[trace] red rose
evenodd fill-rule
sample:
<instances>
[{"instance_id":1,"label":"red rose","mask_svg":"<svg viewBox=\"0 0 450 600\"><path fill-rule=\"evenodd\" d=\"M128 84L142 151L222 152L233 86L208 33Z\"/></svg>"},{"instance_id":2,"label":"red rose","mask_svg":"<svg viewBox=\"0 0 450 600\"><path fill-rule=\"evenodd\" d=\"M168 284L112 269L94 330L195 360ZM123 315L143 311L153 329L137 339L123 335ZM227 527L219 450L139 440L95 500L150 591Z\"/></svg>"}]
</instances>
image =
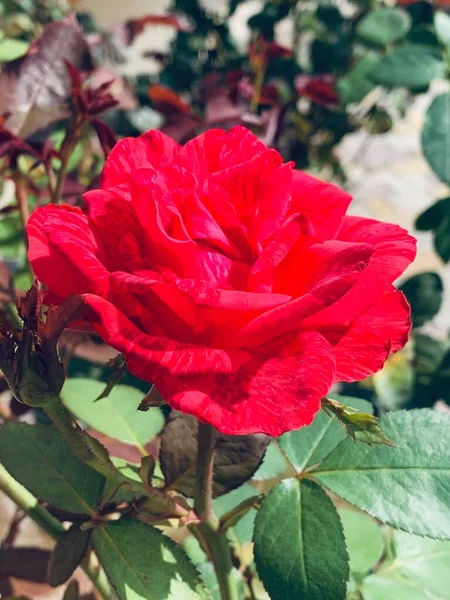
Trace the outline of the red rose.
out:
<instances>
[{"instance_id":1,"label":"red rose","mask_svg":"<svg viewBox=\"0 0 450 600\"><path fill-rule=\"evenodd\" d=\"M49 289L56 302L73 294L81 294L90 309L90 325L105 341L126 356L129 368L137 376L153 383L171 406L212 424L225 434L262 432L275 436L311 423L332 383L362 379L380 369L389 354L404 346L410 326L408 304L392 284L415 256L415 240L399 227L369 219L344 216L351 196L334 186L297 171L274 150L268 149L247 129L238 126L230 131L211 130L182 146L157 131L120 141L113 149L103 171L101 189L86 193L87 212L66 206L38 208L28 222L29 256L36 275Z\"/></svg>"}]
</instances>

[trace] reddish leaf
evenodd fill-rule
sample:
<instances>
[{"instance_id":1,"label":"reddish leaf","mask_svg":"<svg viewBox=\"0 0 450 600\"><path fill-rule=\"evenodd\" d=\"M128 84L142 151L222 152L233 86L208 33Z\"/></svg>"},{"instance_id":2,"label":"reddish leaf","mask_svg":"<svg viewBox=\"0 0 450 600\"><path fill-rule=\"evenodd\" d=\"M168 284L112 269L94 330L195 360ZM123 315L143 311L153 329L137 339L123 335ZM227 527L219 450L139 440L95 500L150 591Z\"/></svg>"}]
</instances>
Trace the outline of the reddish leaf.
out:
<instances>
[{"instance_id":1,"label":"reddish leaf","mask_svg":"<svg viewBox=\"0 0 450 600\"><path fill-rule=\"evenodd\" d=\"M94 128L96 132L103 150L105 157L106 158L112 149L115 145L117 141L114 132L109 125L98 119L91 119L91 123Z\"/></svg>"},{"instance_id":2,"label":"reddish leaf","mask_svg":"<svg viewBox=\"0 0 450 600\"><path fill-rule=\"evenodd\" d=\"M177 113L191 114L191 109L188 104L181 99L176 93L166 86L159 84L155 84L150 87L148 91L148 95L155 108L163 114L166 115Z\"/></svg>"},{"instance_id":3,"label":"reddish leaf","mask_svg":"<svg viewBox=\"0 0 450 600\"><path fill-rule=\"evenodd\" d=\"M192 22L184 15L170 14L168 15L149 15L136 19L126 21L124 25L124 31L121 36L125 44L129 45L134 41L135 37L143 31L148 25L160 25L172 27L179 31L186 32L192 32L195 28Z\"/></svg>"},{"instance_id":4,"label":"reddish leaf","mask_svg":"<svg viewBox=\"0 0 450 600\"><path fill-rule=\"evenodd\" d=\"M317 104L330 108L334 108L340 104L340 97L334 87L334 77L327 75L312 76L304 75L298 75L295 82L297 93L308 98Z\"/></svg>"},{"instance_id":5,"label":"reddish leaf","mask_svg":"<svg viewBox=\"0 0 450 600\"><path fill-rule=\"evenodd\" d=\"M11 111L5 125L14 133L26 137L51 123L68 115L66 101L70 93L71 85L64 60L82 70L92 70L92 61L87 44L83 36L82 29L72 14L59 22L51 23L45 27L41 37L34 42L25 56L6 65L0 75L0 114Z\"/></svg>"}]
</instances>

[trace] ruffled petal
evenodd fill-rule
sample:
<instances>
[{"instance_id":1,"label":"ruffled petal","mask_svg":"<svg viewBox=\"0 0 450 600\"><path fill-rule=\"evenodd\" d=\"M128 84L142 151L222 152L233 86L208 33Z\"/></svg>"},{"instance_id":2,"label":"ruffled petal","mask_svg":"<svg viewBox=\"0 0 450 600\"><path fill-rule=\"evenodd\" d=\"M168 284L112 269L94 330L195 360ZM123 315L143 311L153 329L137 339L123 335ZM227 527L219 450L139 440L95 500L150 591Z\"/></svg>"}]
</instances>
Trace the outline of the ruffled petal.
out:
<instances>
[{"instance_id":1,"label":"ruffled petal","mask_svg":"<svg viewBox=\"0 0 450 600\"><path fill-rule=\"evenodd\" d=\"M268 150L265 146L257 137L244 127L237 126L226 132L220 129L212 129L198 136L184 145L181 153L190 169L201 178L205 178L212 173L238 165Z\"/></svg>"},{"instance_id":2,"label":"ruffled petal","mask_svg":"<svg viewBox=\"0 0 450 600\"><path fill-rule=\"evenodd\" d=\"M313 224L321 233L323 240L329 240L335 238L339 231L343 221L347 209L351 201L351 195L332 184L324 182L300 171L294 171L293 174L291 213L302 213L306 214Z\"/></svg>"},{"instance_id":3,"label":"ruffled petal","mask_svg":"<svg viewBox=\"0 0 450 600\"><path fill-rule=\"evenodd\" d=\"M299 336L297 346L298 350L296 355L288 357L278 357L265 361L253 359L243 364L236 374L214 374L195 377L159 378L155 380L158 390L173 408L195 416L201 421L211 423L224 434L237 435L256 433L262 433L276 437L289 430L297 429L310 424L321 405L321 400L328 392L334 379L334 357L330 346L323 337L312 331Z\"/></svg>"},{"instance_id":4,"label":"ruffled petal","mask_svg":"<svg viewBox=\"0 0 450 600\"><path fill-rule=\"evenodd\" d=\"M157 168L162 164L173 159L176 154L182 149L172 138L159 131L154 130L145 133L137 138L125 138L119 141L114 147L108 157L102 172L101 184L103 188L111 187L127 183L129 175L136 169L152 167Z\"/></svg>"},{"instance_id":5,"label":"ruffled petal","mask_svg":"<svg viewBox=\"0 0 450 600\"><path fill-rule=\"evenodd\" d=\"M348 326L357 318L378 302L391 289L392 285L414 259L416 254L416 240L399 226L380 222L375 220L355 217L346 217L341 231L339 235L339 239L346 242L363 243L373 244L375 251L367 267L362 273L357 285L344 297L334 305L308 319L307 324L311 329L318 329Z\"/></svg>"},{"instance_id":6,"label":"ruffled petal","mask_svg":"<svg viewBox=\"0 0 450 600\"><path fill-rule=\"evenodd\" d=\"M127 270L132 271L145 268L145 235L131 201L129 194L118 188L112 188L107 190L101 189L86 192L83 196L88 208L88 215L90 227L99 245L103 250L109 270Z\"/></svg>"},{"instance_id":7,"label":"ruffled petal","mask_svg":"<svg viewBox=\"0 0 450 600\"><path fill-rule=\"evenodd\" d=\"M109 273L98 256L101 252L92 233L89 228L88 219L80 209L64 206L48 206L36 209L30 218L27 227L27 233L29 241L29 248L28 257L36 276L55 294L62 299L74 294L88 292L106 295L109 289Z\"/></svg>"},{"instance_id":8,"label":"ruffled petal","mask_svg":"<svg viewBox=\"0 0 450 600\"><path fill-rule=\"evenodd\" d=\"M395 291L386 294L380 302L353 322L349 329L344 332L338 329L331 331L321 331L332 345L336 360L336 381L355 381L366 378L381 369L390 354L399 350L406 344L411 326L409 306L401 292Z\"/></svg>"},{"instance_id":9,"label":"ruffled petal","mask_svg":"<svg viewBox=\"0 0 450 600\"><path fill-rule=\"evenodd\" d=\"M82 297L95 315L92 320L95 329L106 343L125 355L130 369L136 376L148 381L153 381L172 376L211 373L234 373L251 357L247 352L235 350L229 351L221 349L200 346L193 344L181 343L165 337L155 336L141 331L119 310L111 303L95 295L86 294Z\"/></svg>"}]
</instances>

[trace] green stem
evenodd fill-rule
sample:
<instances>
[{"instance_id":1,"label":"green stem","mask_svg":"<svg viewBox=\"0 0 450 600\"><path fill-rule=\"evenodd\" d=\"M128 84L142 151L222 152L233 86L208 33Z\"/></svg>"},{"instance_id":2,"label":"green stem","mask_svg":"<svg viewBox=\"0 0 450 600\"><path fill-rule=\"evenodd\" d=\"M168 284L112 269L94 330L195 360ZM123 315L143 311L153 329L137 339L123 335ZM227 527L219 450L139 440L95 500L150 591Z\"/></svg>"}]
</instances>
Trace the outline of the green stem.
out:
<instances>
[{"instance_id":1,"label":"green stem","mask_svg":"<svg viewBox=\"0 0 450 600\"><path fill-rule=\"evenodd\" d=\"M71 122L61 146L60 155L61 164L56 178L56 182L54 185L52 201L55 204L59 204L62 197L63 188L67 172L69 161L77 141L79 126L77 122L73 123Z\"/></svg>"},{"instance_id":2,"label":"green stem","mask_svg":"<svg viewBox=\"0 0 450 600\"><path fill-rule=\"evenodd\" d=\"M213 463L216 431L211 425L199 423L198 452L196 474L196 483L194 497L194 509L200 520L200 524L192 526L192 531L201 541L206 548L214 567L218 581L222 600L239 600L233 575L230 548L225 533L219 531L219 522L212 509Z\"/></svg>"},{"instance_id":3,"label":"green stem","mask_svg":"<svg viewBox=\"0 0 450 600\"><path fill-rule=\"evenodd\" d=\"M64 534L65 530L61 523L46 510L28 490L19 483L0 465L0 490L8 497L22 510L42 529L53 539L57 540ZM82 564L82 568L93 584L98 593L103 600L111 600L112 594L108 580L94 553L92 551L89 556Z\"/></svg>"},{"instance_id":4,"label":"green stem","mask_svg":"<svg viewBox=\"0 0 450 600\"><path fill-rule=\"evenodd\" d=\"M60 397L55 397L42 406L46 413L60 433L63 438L79 458L82 461L107 478L109 482L118 487L125 483L137 493L145 495L145 485L127 478L118 470L110 460L108 452L103 446L80 427L62 403Z\"/></svg>"}]
</instances>

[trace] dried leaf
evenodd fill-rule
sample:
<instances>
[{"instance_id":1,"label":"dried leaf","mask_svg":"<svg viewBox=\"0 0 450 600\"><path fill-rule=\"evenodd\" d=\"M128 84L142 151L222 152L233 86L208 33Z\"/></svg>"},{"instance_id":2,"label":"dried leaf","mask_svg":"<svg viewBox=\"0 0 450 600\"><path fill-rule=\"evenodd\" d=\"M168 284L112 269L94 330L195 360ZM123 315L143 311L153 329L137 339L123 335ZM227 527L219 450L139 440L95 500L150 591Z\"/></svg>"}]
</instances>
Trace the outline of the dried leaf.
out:
<instances>
[{"instance_id":1,"label":"dried leaf","mask_svg":"<svg viewBox=\"0 0 450 600\"><path fill-rule=\"evenodd\" d=\"M163 432L161 443L160 460L167 487L174 489L189 497L193 497L197 451L198 422L194 417L173 411ZM214 474L213 493L216 497L238 487L251 478L261 463L270 438L261 434L239 436L219 435L216 443L214 457Z\"/></svg>"},{"instance_id":2,"label":"dried leaf","mask_svg":"<svg viewBox=\"0 0 450 600\"><path fill-rule=\"evenodd\" d=\"M90 71L92 67L92 59L81 28L73 14L60 21L48 24L39 39L34 42L25 56L6 65L0 75L0 114L11 111L5 126L14 133L26 137L55 121L67 116L67 102L70 92L71 86L66 67L65 60L80 69Z\"/></svg>"}]
</instances>

